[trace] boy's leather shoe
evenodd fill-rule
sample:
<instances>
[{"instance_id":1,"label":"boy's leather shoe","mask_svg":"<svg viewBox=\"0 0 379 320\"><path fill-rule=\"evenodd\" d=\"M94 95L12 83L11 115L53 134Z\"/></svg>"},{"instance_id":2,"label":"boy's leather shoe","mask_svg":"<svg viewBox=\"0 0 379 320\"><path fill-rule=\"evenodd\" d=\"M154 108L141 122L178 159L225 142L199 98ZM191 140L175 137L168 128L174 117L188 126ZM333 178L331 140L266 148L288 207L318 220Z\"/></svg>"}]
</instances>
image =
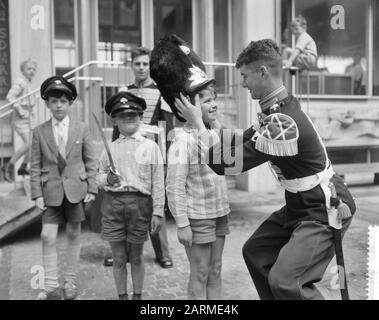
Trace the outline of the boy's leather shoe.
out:
<instances>
[{"instance_id":1,"label":"boy's leather shoe","mask_svg":"<svg viewBox=\"0 0 379 320\"><path fill-rule=\"evenodd\" d=\"M2 170L4 178L7 182L12 183L14 181L13 177L13 173L14 165L9 163L2 167Z\"/></svg>"},{"instance_id":2,"label":"boy's leather shoe","mask_svg":"<svg viewBox=\"0 0 379 320\"><path fill-rule=\"evenodd\" d=\"M138 294L134 293L132 297L132 300L142 300L142 294Z\"/></svg>"},{"instance_id":3,"label":"boy's leather shoe","mask_svg":"<svg viewBox=\"0 0 379 320\"><path fill-rule=\"evenodd\" d=\"M18 175L30 175L30 171L27 168L27 166L24 162L20 167L17 172Z\"/></svg>"},{"instance_id":4,"label":"boy's leather shoe","mask_svg":"<svg viewBox=\"0 0 379 320\"><path fill-rule=\"evenodd\" d=\"M106 257L105 256L103 265L107 267L112 267L113 265L113 257Z\"/></svg>"},{"instance_id":5,"label":"boy's leather shoe","mask_svg":"<svg viewBox=\"0 0 379 320\"><path fill-rule=\"evenodd\" d=\"M171 268L173 267L173 263L171 259L170 258L164 257L165 258L163 258L158 259L157 257L156 261L161 267L167 269L167 268Z\"/></svg>"},{"instance_id":6,"label":"boy's leather shoe","mask_svg":"<svg viewBox=\"0 0 379 320\"><path fill-rule=\"evenodd\" d=\"M63 291L63 296L65 300L73 300L77 298L78 294L78 289L76 284L74 280L67 280L64 282Z\"/></svg>"},{"instance_id":7,"label":"boy's leather shoe","mask_svg":"<svg viewBox=\"0 0 379 320\"><path fill-rule=\"evenodd\" d=\"M43 290L39 293L35 299L36 300L61 300L62 298L61 288L58 288L53 291L49 291Z\"/></svg>"},{"instance_id":8,"label":"boy's leather shoe","mask_svg":"<svg viewBox=\"0 0 379 320\"><path fill-rule=\"evenodd\" d=\"M128 294L122 294L120 295L119 296L119 300L129 300Z\"/></svg>"}]
</instances>

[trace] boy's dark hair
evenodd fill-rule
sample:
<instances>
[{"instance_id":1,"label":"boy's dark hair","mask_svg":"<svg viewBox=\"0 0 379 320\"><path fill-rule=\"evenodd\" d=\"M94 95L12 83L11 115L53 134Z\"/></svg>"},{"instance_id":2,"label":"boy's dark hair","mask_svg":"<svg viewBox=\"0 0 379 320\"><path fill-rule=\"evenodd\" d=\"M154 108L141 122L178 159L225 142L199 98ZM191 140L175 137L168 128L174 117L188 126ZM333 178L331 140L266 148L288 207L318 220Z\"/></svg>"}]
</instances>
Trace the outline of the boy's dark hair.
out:
<instances>
[{"instance_id":1,"label":"boy's dark hair","mask_svg":"<svg viewBox=\"0 0 379 320\"><path fill-rule=\"evenodd\" d=\"M245 48L239 56L236 63L236 68L239 69L243 65L248 65L255 62L260 62L264 64L271 69L282 70L282 59L279 47L273 40L269 39L264 39L257 41L251 41L249 45Z\"/></svg>"},{"instance_id":2,"label":"boy's dark hair","mask_svg":"<svg viewBox=\"0 0 379 320\"><path fill-rule=\"evenodd\" d=\"M150 57L151 50L148 49L144 47L135 47L131 52L131 57L132 61L136 58L140 56L147 55Z\"/></svg>"},{"instance_id":3,"label":"boy's dark hair","mask_svg":"<svg viewBox=\"0 0 379 320\"><path fill-rule=\"evenodd\" d=\"M73 98L69 96L69 95L62 91L58 90L53 90L49 91L46 95L47 100L50 96L51 97L59 99L64 96L65 98L66 96L67 100L71 101L72 99Z\"/></svg>"},{"instance_id":4,"label":"boy's dark hair","mask_svg":"<svg viewBox=\"0 0 379 320\"><path fill-rule=\"evenodd\" d=\"M212 93L213 93L214 97L217 98L217 94L216 87L215 83L212 83L208 85L199 91L199 97L201 98L203 97L203 93L201 92L205 91L208 91Z\"/></svg>"}]
</instances>

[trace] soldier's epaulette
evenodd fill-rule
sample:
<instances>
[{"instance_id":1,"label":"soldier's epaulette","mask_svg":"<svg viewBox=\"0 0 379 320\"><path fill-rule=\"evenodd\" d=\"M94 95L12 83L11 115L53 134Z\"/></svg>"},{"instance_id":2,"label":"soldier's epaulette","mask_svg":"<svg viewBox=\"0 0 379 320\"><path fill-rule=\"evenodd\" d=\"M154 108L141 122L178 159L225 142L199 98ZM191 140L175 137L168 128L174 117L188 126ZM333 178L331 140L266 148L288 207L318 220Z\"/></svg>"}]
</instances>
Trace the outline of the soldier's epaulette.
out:
<instances>
[{"instance_id":1,"label":"soldier's epaulette","mask_svg":"<svg viewBox=\"0 0 379 320\"><path fill-rule=\"evenodd\" d=\"M263 119L261 127L253 138L255 142L255 148L261 152L269 155L282 157L287 156L294 156L298 154L298 145L299 131L295 121L288 115L281 113L274 113L267 116Z\"/></svg>"}]
</instances>

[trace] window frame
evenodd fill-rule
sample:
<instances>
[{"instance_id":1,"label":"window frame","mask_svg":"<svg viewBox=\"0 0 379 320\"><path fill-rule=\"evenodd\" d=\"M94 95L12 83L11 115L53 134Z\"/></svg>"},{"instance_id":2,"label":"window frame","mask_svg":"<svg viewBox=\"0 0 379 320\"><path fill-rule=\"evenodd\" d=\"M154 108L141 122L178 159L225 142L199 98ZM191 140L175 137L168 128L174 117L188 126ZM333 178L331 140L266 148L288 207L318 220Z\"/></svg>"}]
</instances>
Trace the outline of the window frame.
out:
<instances>
[{"instance_id":1,"label":"window frame","mask_svg":"<svg viewBox=\"0 0 379 320\"><path fill-rule=\"evenodd\" d=\"M366 10L366 35L365 33L366 41L366 53L368 74L367 80L366 95L321 95L323 94L315 95L309 95L309 99L316 100L341 100L345 99L360 100L369 100L367 99L379 100L379 95L373 95L373 87L374 83L373 74L373 48L374 36L373 31L374 25L373 6L374 8L373 1L375 0L368 0L368 4ZM289 0L291 9L291 20L295 19L296 8L296 4L295 2L300 0ZM281 19L276 21L277 27L281 29L281 23L282 23ZM292 34L292 45L295 46L295 38ZM281 32L279 35L281 43L282 37ZM307 97L306 92L303 96Z\"/></svg>"}]
</instances>

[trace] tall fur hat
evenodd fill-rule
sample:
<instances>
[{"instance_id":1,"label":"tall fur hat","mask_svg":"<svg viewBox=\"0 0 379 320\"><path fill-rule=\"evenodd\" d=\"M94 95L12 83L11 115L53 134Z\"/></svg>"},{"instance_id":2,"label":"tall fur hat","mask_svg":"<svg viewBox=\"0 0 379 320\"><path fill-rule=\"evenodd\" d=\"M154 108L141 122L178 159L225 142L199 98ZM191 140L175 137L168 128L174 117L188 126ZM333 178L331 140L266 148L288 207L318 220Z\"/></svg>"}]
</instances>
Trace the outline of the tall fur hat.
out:
<instances>
[{"instance_id":1,"label":"tall fur hat","mask_svg":"<svg viewBox=\"0 0 379 320\"><path fill-rule=\"evenodd\" d=\"M169 35L164 37L159 41L151 52L150 65L150 74L152 78L156 83L160 91L162 96L169 106L179 121L185 122L185 119L179 116L175 104L174 97L180 97L180 92L190 97L193 102L195 94L211 83L215 83L215 79L209 79L205 72L205 67L200 58L182 39L175 35Z\"/></svg>"}]
</instances>

